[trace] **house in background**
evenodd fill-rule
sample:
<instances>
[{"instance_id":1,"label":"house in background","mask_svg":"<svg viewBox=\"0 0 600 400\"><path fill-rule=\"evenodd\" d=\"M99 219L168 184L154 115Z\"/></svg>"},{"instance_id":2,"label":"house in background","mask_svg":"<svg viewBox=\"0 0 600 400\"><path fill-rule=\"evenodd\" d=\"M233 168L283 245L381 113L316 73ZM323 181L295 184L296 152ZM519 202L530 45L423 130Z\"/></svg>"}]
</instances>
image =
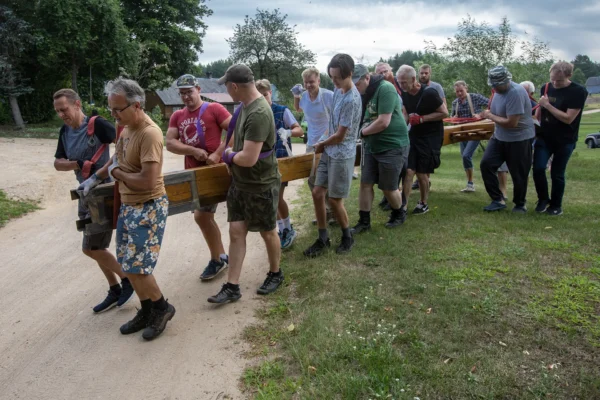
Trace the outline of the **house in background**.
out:
<instances>
[{"instance_id":1,"label":"house in background","mask_svg":"<svg viewBox=\"0 0 600 400\"><path fill-rule=\"evenodd\" d=\"M175 80L170 87L166 89L146 92L146 108L149 112L157 106L160 108L163 118L168 120L175 111L185 107L181 99L176 84ZM200 95L203 101L220 103L233 115L236 104L227 92L225 85L218 85L218 79L212 77L209 71L204 78L196 78L201 90ZM276 86L272 84L273 97L273 101L277 101L279 96Z\"/></svg>"},{"instance_id":2,"label":"house in background","mask_svg":"<svg viewBox=\"0 0 600 400\"><path fill-rule=\"evenodd\" d=\"M595 94L599 94L600 92L600 77L592 77L588 78L585 85L590 95Z\"/></svg>"},{"instance_id":3,"label":"house in background","mask_svg":"<svg viewBox=\"0 0 600 400\"><path fill-rule=\"evenodd\" d=\"M180 97L175 80L170 87L166 89L146 92L146 109L150 111L157 106L160 108L163 118L169 119L174 111L184 108L184 104ZM201 91L200 95L203 101L220 103L233 115L235 103L227 92L225 85L220 85L217 83L218 79L212 78L211 74L207 73L205 78L197 78Z\"/></svg>"}]
</instances>

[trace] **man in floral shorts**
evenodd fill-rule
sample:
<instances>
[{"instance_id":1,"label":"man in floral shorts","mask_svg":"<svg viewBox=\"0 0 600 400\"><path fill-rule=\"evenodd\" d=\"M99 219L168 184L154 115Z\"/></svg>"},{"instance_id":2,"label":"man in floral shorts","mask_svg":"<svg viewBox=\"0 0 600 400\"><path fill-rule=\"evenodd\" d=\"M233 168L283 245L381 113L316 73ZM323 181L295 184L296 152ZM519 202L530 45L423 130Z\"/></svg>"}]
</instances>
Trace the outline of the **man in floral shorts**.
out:
<instances>
[{"instance_id":1,"label":"man in floral shorts","mask_svg":"<svg viewBox=\"0 0 600 400\"><path fill-rule=\"evenodd\" d=\"M109 107L118 124L125 127L116 146L116 155L102 168L81 184L79 188L85 196L108 175L120 182L119 189L122 203L118 217L116 239L117 259L126 275L131 282L141 302L141 308L133 319L120 327L121 334L130 334L143 330L142 338L151 340L159 336L164 330L167 323L175 315L175 308L165 300L152 274L158 259L168 213L168 204L162 172L163 154L163 136L160 129L143 110L145 99L144 90L134 81L120 78L107 83L108 103Z\"/></svg>"}]
</instances>

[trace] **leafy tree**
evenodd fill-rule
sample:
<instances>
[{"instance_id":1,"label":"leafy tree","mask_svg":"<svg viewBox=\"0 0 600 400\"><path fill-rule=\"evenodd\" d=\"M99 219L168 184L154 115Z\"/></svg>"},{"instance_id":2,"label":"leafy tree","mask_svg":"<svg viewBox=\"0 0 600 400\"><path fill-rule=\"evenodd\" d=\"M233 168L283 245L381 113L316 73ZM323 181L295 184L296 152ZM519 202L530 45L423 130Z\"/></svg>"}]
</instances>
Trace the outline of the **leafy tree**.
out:
<instances>
[{"instance_id":1,"label":"leafy tree","mask_svg":"<svg viewBox=\"0 0 600 400\"><path fill-rule=\"evenodd\" d=\"M321 84L320 86L322 87L333 91L334 90L334 86L333 82L329 76L328 74L320 73L320 78Z\"/></svg>"},{"instance_id":2,"label":"leafy tree","mask_svg":"<svg viewBox=\"0 0 600 400\"><path fill-rule=\"evenodd\" d=\"M579 68L575 68L573 74L571 78L572 81L582 85L585 85L587 79L585 75L581 69Z\"/></svg>"},{"instance_id":3,"label":"leafy tree","mask_svg":"<svg viewBox=\"0 0 600 400\"><path fill-rule=\"evenodd\" d=\"M220 59L205 65L201 64L198 66L201 68L200 72L194 74L197 76L200 76L210 72L213 78L218 78L224 75L227 69L234 63L229 59Z\"/></svg>"},{"instance_id":4,"label":"leafy tree","mask_svg":"<svg viewBox=\"0 0 600 400\"><path fill-rule=\"evenodd\" d=\"M419 51L416 52L411 50L405 50L401 54L395 53L397 54L387 59L380 58L379 62L385 62L389 64L394 72L402 65L406 65L415 66L415 61L422 59L424 54L423 52Z\"/></svg>"},{"instance_id":5,"label":"leafy tree","mask_svg":"<svg viewBox=\"0 0 600 400\"><path fill-rule=\"evenodd\" d=\"M212 11L204 4L206 0L121 0L125 25L131 32L131 38L139 44L137 63L132 69L124 71L144 88L159 88L169 86L173 79L191 71L198 58L198 53L202 52L202 42L207 26L202 20L211 15Z\"/></svg>"},{"instance_id":6,"label":"leafy tree","mask_svg":"<svg viewBox=\"0 0 600 400\"><path fill-rule=\"evenodd\" d=\"M9 98L13 119L17 127L22 130L24 123L17 98L22 95L31 92L33 89L28 85L28 81L21 76L21 56L35 40L32 30L29 24L16 16L14 12L9 8L4 6L0 6L0 96Z\"/></svg>"},{"instance_id":7,"label":"leafy tree","mask_svg":"<svg viewBox=\"0 0 600 400\"><path fill-rule=\"evenodd\" d=\"M280 88L280 93L286 97L290 96L287 89L297 83L300 75L305 66L315 62L315 54L311 51L304 48L297 40L297 32L286 21L287 15L281 14L278 8L272 11L257 9L256 17L252 18L246 16L242 25L238 24L234 27L234 35L227 40L230 46L230 57L233 62L243 62L249 65L258 79L266 78Z\"/></svg>"},{"instance_id":8,"label":"leafy tree","mask_svg":"<svg viewBox=\"0 0 600 400\"><path fill-rule=\"evenodd\" d=\"M576 69L580 69L586 78L600 76L600 64L592 61L589 57L590 56L578 54L572 62Z\"/></svg>"}]
</instances>

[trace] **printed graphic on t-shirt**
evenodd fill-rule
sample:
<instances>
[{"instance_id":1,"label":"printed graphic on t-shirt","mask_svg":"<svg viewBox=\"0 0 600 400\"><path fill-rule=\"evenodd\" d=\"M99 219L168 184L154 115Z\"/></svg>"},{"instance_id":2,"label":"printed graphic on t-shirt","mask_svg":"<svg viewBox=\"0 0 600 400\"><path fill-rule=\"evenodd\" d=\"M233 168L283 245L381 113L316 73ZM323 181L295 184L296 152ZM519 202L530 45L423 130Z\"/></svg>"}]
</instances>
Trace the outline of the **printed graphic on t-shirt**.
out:
<instances>
[{"instance_id":1,"label":"printed graphic on t-shirt","mask_svg":"<svg viewBox=\"0 0 600 400\"><path fill-rule=\"evenodd\" d=\"M200 146L200 141L197 130L198 117L192 118L187 118L181 121L178 127L179 134L180 136L180 140L185 144L196 147ZM203 120L200 120L201 128L204 132L206 128Z\"/></svg>"}]
</instances>

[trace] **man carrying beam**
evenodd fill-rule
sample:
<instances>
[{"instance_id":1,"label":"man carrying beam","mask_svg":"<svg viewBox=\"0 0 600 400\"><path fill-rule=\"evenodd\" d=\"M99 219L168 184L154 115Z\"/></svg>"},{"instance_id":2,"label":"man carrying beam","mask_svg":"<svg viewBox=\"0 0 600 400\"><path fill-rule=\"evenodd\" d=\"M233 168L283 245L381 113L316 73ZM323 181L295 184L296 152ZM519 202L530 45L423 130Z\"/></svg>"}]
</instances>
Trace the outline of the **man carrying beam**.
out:
<instances>
[{"instance_id":1,"label":"man carrying beam","mask_svg":"<svg viewBox=\"0 0 600 400\"><path fill-rule=\"evenodd\" d=\"M57 171L74 171L76 179L81 183L102 166L109 161L109 144L115 142L115 128L103 118L96 117L89 118L82 112L80 96L71 89L61 89L54 94L54 108L64 124L60 131L55 157L54 166ZM123 273L119 264L113 254L108 251L112 236L112 230L94 234L83 233L82 251L85 255L95 260L105 276L109 285L109 290L106 299L92 308L95 313L100 313L108 310L116 306L121 307L133 297L134 291L129 280ZM89 210L81 198L78 202L78 215L80 220L90 218ZM117 278L121 280L120 285Z\"/></svg>"},{"instance_id":2,"label":"man carrying beam","mask_svg":"<svg viewBox=\"0 0 600 400\"><path fill-rule=\"evenodd\" d=\"M82 191L84 197L96 186L109 175L118 182L122 202L117 222L116 243L117 258L125 274L131 282L141 302L141 307L134 318L120 327L121 333L125 335L144 330L142 337L146 340L151 340L159 336L164 330L168 321L172 319L176 310L164 297L153 275L153 271L157 263L167 219L169 202L166 194L162 172L163 156L163 136L160 129L143 110L145 99L145 92L135 81L119 78L107 83L105 90L108 95L108 105L118 124L125 127L117 143L115 156L102 168L79 186L78 191Z\"/></svg>"},{"instance_id":3,"label":"man carrying beam","mask_svg":"<svg viewBox=\"0 0 600 400\"><path fill-rule=\"evenodd\" d=\"M276 157L279 158L289 157L293 155L291 149L291 137L300 137L304 134L302 129L289 109L285 106L273 102L271 84L268 80L263 79L256 82L256 88L262 94L269 104L274 115L277 138L275 148ZM288 182L282 182L280 188L277 215L277 223L281 245L281 249L287 249L292 245L297 235L291 223L289 213L289 208L287 203L284 198L285 187L288 187Z\"/></svg>"},{"instance_id":4,"label":"man carrying beam","mask_svg":"<svg viewBox=\"0 0 600 400\"><path fill-rule=\"evenodd\" d=\"M325 197L328 192L331 207L342 231L342 238L335 252L342 254L350 252L354 242L349 225L348 217L344 204L344 199L348 197L352 180L356 155L356 143L361 117L361 100L360 95L353 82L352 76L354 68L354 61L348 54L335 54L328 66L328 73L336 87L333 98L333 110L330 117L328 135L315 144L315 153L321 153L321 157L317 168L315 184L312 194L318 226L319 237L303 254L308 257L315 257L321 255L331 245L327 229Z\"/></svg>"},{"instance_id":5,"label":"man carrying beam","mask_svg":"<svg viewBox=\"0 0 600 400\"><path fill-rule=\"evenodd\" d=\"M221 156L227 143L221 140L222 130L226 130L231 119L229 112L220 103L210 103L203 101L200 97L200 88L194 75L187 74L182 76L177 80L176 85L185 108L175 111L171 116L166 137L166 147L168 151L185 156L184 164L186 169L221 163ZM214 218L218 203L194 210L194 218L201 231L210 251L211 259L199 278L204 281L212 279L227 268L228 262L228 257L225 252L221 237L221 232Z\"/></svg>"},{"instance_id":6,"label":"man carrying beam","mask_svg":"<svg viewBox=\"0 0 600 400\"><path fill-rule=\"evenodd\" d=\"M239 282L242 267L246 252L246 239L248 232L260 232L266 246L270 269L264 282L257 290L258 294L268 294L273 292L284 282L284 276L279 266L280 262L281 246L276 227L277 210L281 180L274 148L276 141L274 115L267 101L256 88L252 71L245 64L235 64L228 68L225 74L218 82L227 86L227 91L234 101L241 102L232 119L229 129L227 143L232 132L234 141L233 148L227 148L223 155L223 160L230 168L232 179L227 196L227 204L230 239L228 280L217 294L208 298L208 302L220 304L236 301L241 297Z\"/></svg>"}]
</instances>

